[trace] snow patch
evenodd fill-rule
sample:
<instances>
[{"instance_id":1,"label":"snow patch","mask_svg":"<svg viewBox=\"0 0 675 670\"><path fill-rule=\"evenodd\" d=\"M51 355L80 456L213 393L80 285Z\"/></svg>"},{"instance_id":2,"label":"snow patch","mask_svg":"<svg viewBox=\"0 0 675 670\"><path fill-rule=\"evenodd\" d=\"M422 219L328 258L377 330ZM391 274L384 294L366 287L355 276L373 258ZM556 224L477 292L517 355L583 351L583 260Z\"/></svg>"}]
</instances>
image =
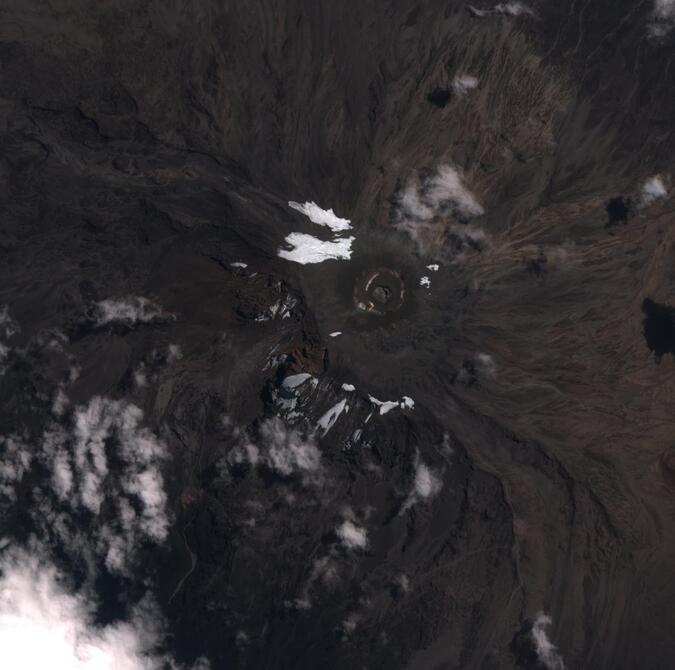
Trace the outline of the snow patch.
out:
<instances>
[{"instance_id":1,"label":"snow patch","mask_svg":"<svg viewBox=\"0 0 675 670\"><path fill-rule=\"evenodd\" d=\"M383 415L396 408L405 409L413 409L415 404L412 398L404 395L401 401L382 401L369 394L369 399L374 405L378 406L380 415Z\"/></svg>"},{"instance_id":2,"label":"snow patch","mask_svg":"<svg viewBox=\"0 0 675 670\"><path fill-rule=\"evenodd\" d=\"M313 223L330 228L334 232L342 232L352 228L350 220L341 218L336 215L332 208L327 210L323 209L313 202L306 202L303 204L289 200L288 205L292 208L307 216Z\"/></svg>"},{"instance_id":3,"label":"snow patch","mask_svg":"<svg viewBox=\"0 0 675 670\"><path fill-rule=\"evenodd\" d=\"M317 424L323 431L322 436L326 435L336 422L339 417L344 411L348 411L345 398L337 403L323 415L318 420Z\"/></svg>"},{"instance_id":4,"label":"snow patch","mask_svg":"<svg viewBox=\"0 0 675 670\"><path fill-rule=\"evenodd\" d=\"M284 240L292 249L278 249L278 257L302 264L310 264L321 263L328 260L345 260L351 258L352 251L351 247L355 237L350 237L331 240L321 240L311 235L295 232L288 235Z\"/></svg>"}]
</instances>

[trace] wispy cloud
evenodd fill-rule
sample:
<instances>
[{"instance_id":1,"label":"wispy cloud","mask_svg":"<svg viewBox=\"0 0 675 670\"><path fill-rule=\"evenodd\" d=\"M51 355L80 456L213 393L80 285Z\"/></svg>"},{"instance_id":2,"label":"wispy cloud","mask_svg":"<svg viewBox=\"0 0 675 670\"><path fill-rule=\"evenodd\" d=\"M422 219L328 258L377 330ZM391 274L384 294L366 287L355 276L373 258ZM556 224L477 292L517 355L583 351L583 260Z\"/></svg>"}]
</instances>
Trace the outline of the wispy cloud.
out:
<instances>
[{"instance_id":1,"label":"wispy cloud","mask_svg":"<svg viewBox=\"0 0 675 670\"><path fill-rule=\"evenodd\" d=\"M441 491L443 484L441 475L422 461L418 453L415 460L415 471L411 489L402 507L401 514L417 503L427 501L433 498Z\"/></svg>"},{"instance_id":2,"label":"wispy cloud","mask_svg":"<svg viewBox=\"0 0 675 670\"><path fill-rule=\"evenodd\" d=\"M429 175L417 175L410 178L399 196L394 220L397 227L408 234L417 244L423 254L435 248L447 245L449 236L462 236L473 241L485 235L479 229L467 226L471 219L482 215L484 210L477 198L464 183L464 178L454 166L442 165Z\"/></svg>"},{"instance_id":3,"label":"wispy cloud","mask_svg":"<svg viewBox=\"0 0 675 670\"><path fill-rule=\"evenodd\" d=\"M470 11L476 16L481 17L492 15L506 15L510 16L531 15L533 14L532 10L526 5L517 1L513 1L511 2L499 3L488 9L482 10L473 6L469 6Z\"/></svg>"},{"instance_id":4,"label":"wispy cloud","mask_svg":"<svg viewBox=\"0 0 675 670\"><path fill-rule=\"evenodd\" d=\"M87 404L74 408L68 427L54 424L44 432L40 448L40 458L44 467L51 471L51 490L56 498L49 504L49 492L43 492L46 517L37 519L49 532L67 545L74 544L70 519L61 512L58 503L65 503L74 514L84 510L98 518L104 510L106 520L93 525L90 531L91 549L103 558L108 569L114 572L125 572L133 560L140 545L145 541L160 543L166 539L170 522L161 466L167 455L166 446L154 433L142 426L143 412L132 403L95 396ZM50 522L60 514L64 520L61 526Z\"/></svg>"},{"instance_id":5,"label":"wispy cloud","mask_svg":"<svg viewBox=\"0 0 675 670\"><path fill-rule=\"evenodd\" d=\"M32 455L28 447L18 435L13 435L6 437L0 437L0 496L12 501L16 501L16 490L24 475L29 470L32 459Z\"/></svg>"},{"instance_id":6,"label":"wispy cloud","mask_svg":"<svg viewBox=\"0 0 675 670\"><path fill-rule=\"evenodd\" d=\"M563 660L556 647L550 640L545 629L552 624L552 618L540 611L536 617L532 627L531 634L535 651L541 663L549 670L564 670L565 666Z\"/></svg>"},{"instance_id":7,"label":"wispy cloud","mask_svg":"<svg viewBox=\"0 0 675 670\"><path fill-rule=\"evenodd\" d=\"M308 482L316 481L321 471L321 454L312 437L304 435L300 430L289 427L277 416L264 421L259 428L258 439L252 441L245 438L231 449L227 457L227 462L231 465L247 464L256 467L263 467L284 477L298 475Z\"/></svg>"},{"instance_id":8,"label":"wispy cloud","mask_svg":"<svg viewBox=\"0 0 675 670\"><path fill-rule=\"evenodd\" d=\"M658 200L667 198L669 193L668 178L657 174L646 180L642 186L641 191L641 195L639 203L640 208L644 208L649 206Z\"/></svg>"},{"instance_id":9,"label":"wispy cloud","mask_svg":"<svg viewBox=\"0 0 675 670\"><path fill-rule=\"evenodd\" d=\"M175 318L175 316L164 311L161 306L144 297L138 296L129 296L124 298L106 299L96 303L94 309L94 320L97 326L112 324L119 324L130 326L140 323L147 323Z\"/></svg>"},{"instance_id":10,"label":"wispy cloud","mask_svg":"<svg viewBox=\"0 0 675 670\"><path fill-rule=\"evenodd\" d=\"M656 38L663 37L668 34L675 25L675 0L655 0L652 14L647 26L648 34L652 37Z\"/></svg>"}]
</instances>

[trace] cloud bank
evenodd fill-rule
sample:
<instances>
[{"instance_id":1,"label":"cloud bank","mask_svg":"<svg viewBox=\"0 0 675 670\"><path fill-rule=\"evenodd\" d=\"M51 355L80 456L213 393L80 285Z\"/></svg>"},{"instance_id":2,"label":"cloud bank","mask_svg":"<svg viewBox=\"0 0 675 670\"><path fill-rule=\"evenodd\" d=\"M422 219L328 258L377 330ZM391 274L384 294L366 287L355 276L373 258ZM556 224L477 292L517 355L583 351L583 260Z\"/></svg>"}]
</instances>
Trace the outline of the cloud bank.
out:
<instances>
[{"instance_id":1,"label":"cloud bank","mask_svg":"<svg viewBox=\"0 0 675 670\"><path fill-rule=\"evenodd\" d=\"M164 658L155 652L161 639L160 632L153 622L157 620L157 614L144 604L139 605L131 611L130 621L98 626L94 622L95 605L80 594L72 593L66 588L63 577L54 566L30 552L9 548L3 553L0 562L0 646L3 668L10 670L49 668L57 670L159 670L166 667Z\"/></svg>"}]
</instances>

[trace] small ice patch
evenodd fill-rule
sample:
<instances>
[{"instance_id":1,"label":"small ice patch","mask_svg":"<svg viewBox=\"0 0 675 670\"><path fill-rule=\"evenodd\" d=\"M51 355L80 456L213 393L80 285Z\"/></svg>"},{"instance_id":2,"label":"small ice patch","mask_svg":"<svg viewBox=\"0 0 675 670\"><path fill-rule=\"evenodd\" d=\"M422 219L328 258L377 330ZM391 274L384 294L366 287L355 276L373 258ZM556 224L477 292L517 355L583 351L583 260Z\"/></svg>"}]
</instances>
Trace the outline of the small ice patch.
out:
<instances>
[{"instance_id":1,"label":"small ice patch","mask_svg":"<svg viewBox=\"0 0 675 670\"><path fill-rule=\"evenodd\" d=\"M440 267L439 264L432 264L425 266L431 271L436 272L438 271Z\"/></svg>"},{"instance_id":2,"label":"small ice patch","mask_svg":"<svg viewBox=\"0 0 675 670\"><path fill-rule=\"evenodd\" d=\"M342 331L336 331L331 333L328 335L332 338L334 338L342 334Z\"/></svg>"},{"instance_id":3,"label":"small ice patch","mask_svg":"<svg viewBox=\"0 0 675 670\"><path fill-rule=\"evenodd\" d=\"M396 408L405 409L413 409L415 404L412 398L404 395L402 401L381 401L369 394L369 401L379 407L379 412L381 416Z\"/></svg>"},{"instance_id":4,"label":"small ice patch","mask_svg":"<svg viewBox=\"0 0 675 670\"><path fill-rule=\"evenodd\" d=\"M344 390L348 392L352 392L355 391L355 386L351 384L347 383L343 383L341 387Z\"/></svg>"},{"instance_id":5,"label":"small ice patch","mask_svg":"<svg viewBox=\"0 0 675 670\"><path fill-rule=\"evenodd\" d=\"M230 266L236 268L247 268L248 266L248 264L241 262L234 262L230 263Z\"/></svg>"},{"instance_id":6,"label":"small ice patch","mask_svg":"<svg viewBox=\"0 0 675 670\"><path fill-rule=\"evenodd\" d=\"M413 399L407 396L403 396L403 398L400 404L401 404L402 409L413 409L415 404Z\"/></svg>"},{"instance_id":7,"label":"small ice patch","mask_svg":"<svg viewBox=\"0 0 675 670\"><path fill-rule=\"evenodd\" d=\"M345 398L337 403L330 409L318 420L317 425L324 430L322 434L324 437L333 426L343 411L348 411Z\"/></svg>"},{"instance_id":8,"label":"small ice patch","mask_svg":"<svg viewBox=\"0 0 675 670\"><path fill-rule=\"evenodd\" d=\"M425 286L430 289L430 278L427 276L422 276L420 280L420 284L421 286Z\"/></svg>"},{"instance_id":9,"label":"small ice patch","mask_svg":"<svg viewBox=\"0 0 675 670\"><path fill-rule=\"evenodd\" d=\"M320 263L332 259L338 260L351 258L352 251L351 246L355 238L351 237L325 241L307 234L294 232L285 237L285 242L293 248L288 250L278 249L278 256L284 259L302 264Z\"/></svg>"},{"instance_id":10,"label":"small ice patch","mask_svg":"<svg viewBox=\"0 0 675 670\"><path fill-rule=\"evenodd\" d=\"M327 226L334 232L340 232L351 229L351 223L349 219L344 219L337 216L332 209L325 210L320 207L314 202L306 202L303 204L289 200L288 205L292 208L306 215L312 222L322 226Z\"/></svg>"},{"instance_id":11,"label":"small ice patch","mask_svg":"<svg viewBox=\"0 0 675 670\"><path fill-rule=\"evenodd\" d=\"M299 386L305 382L309 379L313 378L311 374L305 373L300 373L288 376L283 380L282 385L286 390L291 390Z\"/></svg>"}]
</instances>

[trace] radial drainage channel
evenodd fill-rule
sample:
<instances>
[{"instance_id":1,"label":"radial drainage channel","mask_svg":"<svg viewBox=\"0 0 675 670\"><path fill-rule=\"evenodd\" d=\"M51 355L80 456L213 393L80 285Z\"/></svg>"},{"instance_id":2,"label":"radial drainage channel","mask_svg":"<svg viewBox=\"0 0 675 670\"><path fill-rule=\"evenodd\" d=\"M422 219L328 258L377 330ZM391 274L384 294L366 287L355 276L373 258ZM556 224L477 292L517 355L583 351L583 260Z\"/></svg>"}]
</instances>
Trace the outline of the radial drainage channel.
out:
<instances>
[{"instance_id":1,"label":"radial drainage channel","mask_svg":"<svg viewBox=\"0 0 675 670\"><path fill-rule=\"evenodd\" d=\"M362 312L378 315L382 315L396 311L402 306L405 296L405 285L399 273L387 268L368 269L359 276L354 287L353 299L356 309Z\"/></svg>"}]
</instances>

